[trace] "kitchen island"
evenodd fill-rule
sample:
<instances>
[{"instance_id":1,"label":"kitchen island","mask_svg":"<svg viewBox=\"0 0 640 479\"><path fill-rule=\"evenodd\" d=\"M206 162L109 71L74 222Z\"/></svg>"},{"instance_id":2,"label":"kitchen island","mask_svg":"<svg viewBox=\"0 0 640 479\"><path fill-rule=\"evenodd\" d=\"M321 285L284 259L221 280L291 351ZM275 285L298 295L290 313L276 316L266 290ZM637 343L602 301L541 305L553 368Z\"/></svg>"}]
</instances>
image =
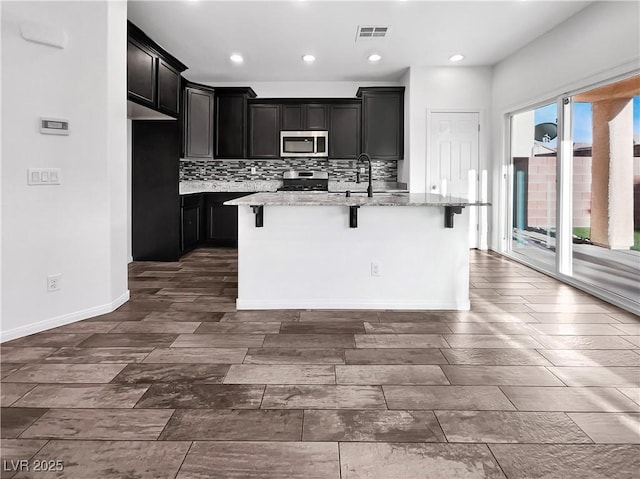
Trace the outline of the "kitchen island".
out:
<instances>
[{"instance_id":1,"label":"kitchen island","mask_svg":"<svg viewBox=\"0 0 640 479\"><path fill-rule=\"evenodd\" d=\"M416 310L469 310L469 220L466 207L487 205L458 198L429 194L381 193L369 198L365 195L318 192L306 193L258 193L229 201L224 204L238 206L238 309L393 309Z\"/></svg>"}]
</instances>

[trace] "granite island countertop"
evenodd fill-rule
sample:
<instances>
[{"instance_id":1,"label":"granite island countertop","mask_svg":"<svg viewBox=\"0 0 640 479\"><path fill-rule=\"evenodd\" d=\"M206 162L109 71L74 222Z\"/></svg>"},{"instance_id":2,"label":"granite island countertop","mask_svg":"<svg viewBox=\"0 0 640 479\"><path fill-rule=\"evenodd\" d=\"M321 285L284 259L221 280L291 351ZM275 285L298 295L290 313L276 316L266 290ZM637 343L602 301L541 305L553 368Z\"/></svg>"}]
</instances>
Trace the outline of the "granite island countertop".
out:
<instances>
[{"instance_id":1,"label":"granite island countertop","mask_svg":"<svg viewBox=\"0 0 640 479\"><path fill-rule=\"evenodd\" d=\"M485 202L471 201L467 199L450 196L444 196L428 193L392 193L386 192L375 194L370 199L364 194L353 194L348 198L344 193L308 192L277 192L275 193L258 193L225 202L224 205L249 206L373 206L433 206L437 207L458 206L486 206L491 204Z\"/></svg>"},{"instance_id":2,"label":"granite island countertop","mask_svg":"<svg viewBox=\"0 0 640 479\"><path fill-rule=\"evenodd\" d=\"M214 180L191 180L179 182L179 194L182 195L202 193L229 192L276 192L282 185L282 180L256 180L236 181ZM359 183L330 180L328 186L330 192L359 191L365 192L368 184L364 182ZM374 191L406 191L407 185L402 183L379 181L373 181Z\"/></svg>"}]
</instances>

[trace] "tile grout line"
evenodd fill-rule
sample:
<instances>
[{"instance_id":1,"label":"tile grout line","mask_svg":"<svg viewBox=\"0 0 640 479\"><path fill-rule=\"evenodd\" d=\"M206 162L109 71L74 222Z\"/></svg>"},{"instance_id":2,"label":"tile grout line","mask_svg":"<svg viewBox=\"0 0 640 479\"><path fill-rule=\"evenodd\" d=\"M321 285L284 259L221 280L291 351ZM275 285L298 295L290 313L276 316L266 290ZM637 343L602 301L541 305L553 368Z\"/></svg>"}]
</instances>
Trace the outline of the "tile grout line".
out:
<instances>
[{"instance_id":1,"label":"tile grout line","mask_svg":"<svg viewBox=\"0 0 640 479\"><path fill-rule=\"evenodd\" d=\"M506 386L504 385L499 385L498 388L501 392L512 405L514 407L514 411L518 411L519 412L521 411L515 404L511 399L505 392L502 388Z\"/></svg>"},{"instance_id":2,"label":"tile grout line","mask_svg":"<svg viewBox=\"0 0 640 479\"><path fill-rule=\"evenodd\" d=\"M598 444L588 433L587 431L580 427L570 415L568 412L563 412L563 413L567 418L572 423L590 440L592 444ZM600 414L607 414L607 412L604 412Z\"/></svg>"},{"instance_id":3,"label":"tile grout line","mask_svg":"<svg viewBox=\"0 0 640 479\"><path fill-rule=\"evenodd\" d=\"M484 443L492 457L493 457L496 463L500 470L503 474L505 478L509 478L509 477L505 472L497 457L495 456L494 452L491 447L491 443Z\"/></svg>"},{"instance_id":4,"label":"tile grout line","mask_svg":"<svg viewBox=\"0 0 640 479\"><path fill-rule=\"evenodd\" d=\"M195 441L190 441L189 447L188 447L184 457L179 466L177 470L175 476L174 474L174 479L178 479L177 478L180 473L181 468L182 468L191 449Z\"/></svg>"},{"instance_id":5,"label":"tile grout line","mask_svg":"<svg viewBox=\"0 0 640 479\"><path fill-rule=\"evenodd\" d=\"M342 468L341 449L341 444L342 444L339 440L337 443L338 458L339 478L342 479Z\"/></svg>"},{"instance_id":6,"label":"tile grout line","mask_svg":"<svg viewBox=\"0 0 640 479\"><path fill-rule=\"evenodd\" d=\"M24 398L27 394L35 389L41 383L13 383L2 381L6 384L33 384L33 386L16 399L6 406L2 406L2 408L9 407L13 407L14 404Z\"/></svg>"},{"instance_id":7,"label":"tile grout line","mask_svg":"<svg viewBox=\"0 0 640 479\"><path fill-rule=\"evenodd\" d=\"M174 408L172 411L171 415L169 416L167 421L160 432L155 440L155 441L159 441L162 434L165 431L171 420L173 418L177 411L177 408ZM161 410L166 410L164 409L163 409Z\"/></svg>"}]
</instances>

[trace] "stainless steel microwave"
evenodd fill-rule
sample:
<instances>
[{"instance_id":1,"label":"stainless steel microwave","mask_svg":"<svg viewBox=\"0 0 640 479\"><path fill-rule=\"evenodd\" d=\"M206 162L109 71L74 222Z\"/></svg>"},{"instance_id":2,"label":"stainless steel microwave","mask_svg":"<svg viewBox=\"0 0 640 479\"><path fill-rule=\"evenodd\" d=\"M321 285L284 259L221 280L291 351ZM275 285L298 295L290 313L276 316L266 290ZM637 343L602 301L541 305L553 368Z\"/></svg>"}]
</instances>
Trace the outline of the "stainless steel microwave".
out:
<instances>
[{"instance_id":1,"label":"stainless steel microwave","mask_svg":"<svg viewBox=\"0 0 640 479\"><path fill-rule=\"evenodd\" d=\"M281 131L280 136L280 154L281 158L300 157L314 158L321 157L328 157L328 131Z\"/></svg>"}]
</instances>

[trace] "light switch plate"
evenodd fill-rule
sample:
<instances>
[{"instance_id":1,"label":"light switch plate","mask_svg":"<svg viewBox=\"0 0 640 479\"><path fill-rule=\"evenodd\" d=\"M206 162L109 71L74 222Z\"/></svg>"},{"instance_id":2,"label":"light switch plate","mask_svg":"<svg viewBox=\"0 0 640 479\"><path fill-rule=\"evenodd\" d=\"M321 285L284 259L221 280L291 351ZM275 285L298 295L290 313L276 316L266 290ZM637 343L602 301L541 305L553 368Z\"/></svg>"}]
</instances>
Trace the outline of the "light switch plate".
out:
<instances>
[{"instance_id":1,"label":"light switch plate","mask_svg":"<svg viewBox=\"0 0 640 479\"><path fill-rule=\"evenodd\" d=\"M61 168L28 168L28 185L59 185L61 181Z\"/></svg>"}]
</instances>

